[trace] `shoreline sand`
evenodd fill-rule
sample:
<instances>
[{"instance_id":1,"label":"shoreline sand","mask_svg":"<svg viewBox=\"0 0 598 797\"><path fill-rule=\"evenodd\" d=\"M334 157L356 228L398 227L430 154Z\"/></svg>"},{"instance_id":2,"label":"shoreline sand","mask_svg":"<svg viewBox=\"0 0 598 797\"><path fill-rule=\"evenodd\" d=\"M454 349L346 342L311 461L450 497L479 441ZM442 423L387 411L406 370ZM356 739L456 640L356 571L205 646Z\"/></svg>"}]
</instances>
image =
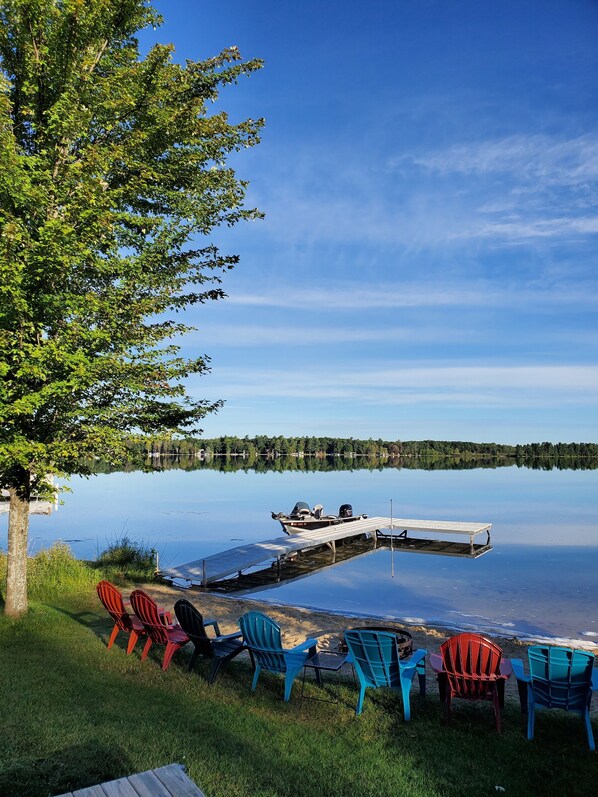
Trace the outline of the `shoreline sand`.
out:
<instances>
[{"instance_id":1,"label":"shoreline sand","mask_svg":"<svg viewBox=\"0 0 598 797\"><path fill-rule=\"evenodd\" d=\"M252 609L263 611L280 624L283 634L283 644L289 648L310 637L317 638L319 647L325 649L336 649L343 631L348 628L372 625L404 628L412 635L414 648L424 648L430 653L438 653L441 643L456 632L443 628L391 621L387 619L351 616L286 605L265 602L249 598L180 589L164 584L149 584L142 587L165 608L171 611L177 599L184 597L194 603L204 616L217 619L222 634L231 633L238 629L238 619L245 612ZM513 638L494 636L492 638L501 648L505 657L526 659L526 647L532 643ZM519 702L516 680L512 677L507 682L505 693L506 700ZM436 678L428 666L427 691L437 694ZM598 701L594 701L592 715L598 713ZM598 653L598 647L591 652Z\"/></svg>"}]
</instances>

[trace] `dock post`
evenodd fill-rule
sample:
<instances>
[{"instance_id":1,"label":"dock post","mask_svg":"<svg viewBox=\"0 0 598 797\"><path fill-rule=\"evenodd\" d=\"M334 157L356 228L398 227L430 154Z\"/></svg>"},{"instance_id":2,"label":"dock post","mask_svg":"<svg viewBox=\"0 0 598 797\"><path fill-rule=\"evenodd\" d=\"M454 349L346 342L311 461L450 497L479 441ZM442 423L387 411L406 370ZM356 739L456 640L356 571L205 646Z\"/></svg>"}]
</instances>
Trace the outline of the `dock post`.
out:
<instances>
[{"instance_id":1,"label":"dock post","mask_svg":"<svg viewBox=\"0 0 598 797\"><path fill-rule=\"evenodd\" d=\"M202 561L202 579L201 586L203 587L207 586L206 569L206 561L204 558Z\"/></svg>"},{"instance_id":2,"label":"dock post","mask_svg":"<svg viewBox=\"0 0 598 797\"><path fill-rule=\"evenodd\" d=\"M332 557L332 562L335 563L336 559L336 543L333 539L333 541L331 541L331 547L333 556Z\"/></svg>"}]
</instances>

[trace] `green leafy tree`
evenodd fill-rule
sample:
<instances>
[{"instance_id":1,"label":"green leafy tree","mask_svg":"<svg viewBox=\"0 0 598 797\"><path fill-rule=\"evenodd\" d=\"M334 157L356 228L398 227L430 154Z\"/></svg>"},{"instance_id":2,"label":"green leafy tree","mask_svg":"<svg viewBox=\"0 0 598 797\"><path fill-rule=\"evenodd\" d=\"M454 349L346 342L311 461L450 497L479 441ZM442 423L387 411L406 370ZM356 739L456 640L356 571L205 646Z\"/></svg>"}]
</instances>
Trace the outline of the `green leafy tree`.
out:
<instances>
[{"instance_id":1,"label":"green leafy tree","mask_svg":"<svg viewBox=\"0 0 598 797\"><path fill-rule=\"evenodd\" d=\"M171 340L190 329L174 315L189 306L222 297L221 276L238 258L220 253L209 238L212 229L261 215L243 205L246 187L226 161L230 154L257 143L263 120L234 123L211 107L222 87L261 67L260 60L244 61L234 46L207 60L175 64L172 46L156 45L141 59L135 32L161 22L147 0L0 0L0 483L10 491L8 567L5 612L16 617L27 609L26 574L28 503L32 492L43 490L48 474L89 473L85 459L95 454L116 463L127 456L126 437L194 431L202 417L220 404L186 398L184 378L208 371L208 358L185 359Z\"/></svg>"}]
</instances>

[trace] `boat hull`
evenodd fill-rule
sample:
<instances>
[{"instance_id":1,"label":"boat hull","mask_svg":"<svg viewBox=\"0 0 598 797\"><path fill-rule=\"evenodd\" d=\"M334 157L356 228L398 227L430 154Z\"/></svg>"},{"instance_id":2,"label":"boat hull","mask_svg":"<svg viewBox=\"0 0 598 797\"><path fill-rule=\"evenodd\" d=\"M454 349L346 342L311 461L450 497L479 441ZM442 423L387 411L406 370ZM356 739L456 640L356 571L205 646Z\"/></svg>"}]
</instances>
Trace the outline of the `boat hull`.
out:
<instances>
[{"instance_id":1,"label":"boat hull","mask_svg":"<svg viewBox=\"0 0 598 797\"><path fill-rule=\"evenodd\" d=\"M292 519L288 517L280 517L274 518L279 521L284 531L289 535L299 533L302 531L309 531L323 528L334 525L339 525L348 523L365 518L365 515L352 516L354 517L342 518L335 516L318 518Z\"/></svg>"}]
</instances>

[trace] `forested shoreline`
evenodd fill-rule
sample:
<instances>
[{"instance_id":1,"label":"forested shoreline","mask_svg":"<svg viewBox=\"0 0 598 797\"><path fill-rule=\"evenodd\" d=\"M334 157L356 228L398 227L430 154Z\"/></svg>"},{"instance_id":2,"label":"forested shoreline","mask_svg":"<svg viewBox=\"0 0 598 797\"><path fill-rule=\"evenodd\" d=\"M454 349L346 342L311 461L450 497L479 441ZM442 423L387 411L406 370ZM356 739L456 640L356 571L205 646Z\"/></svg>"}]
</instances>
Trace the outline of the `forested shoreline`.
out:
<instances>
[{"instance_id":1,"label":"forested shoreline","mask_svg":"<svg viewBox=\"0 0 598 797\"><path fill-rule=\"evenodd\" d=\"M545 469L598 469L598 443L535 443L516 445L459 441L391 441L367 439L322 437L245 437L223 436L218 438L198 438L170 439L163 437L129 441L130 463L123 469L168 469L172 468L193 469L210 468L224 471L245 470L267 471L272 470L291 470L314 471L392 468L423 469L447 469L492 468L511 466ZM104 471L106 466L98 462L97 472Z\"/></svg>"}]
</instances>

